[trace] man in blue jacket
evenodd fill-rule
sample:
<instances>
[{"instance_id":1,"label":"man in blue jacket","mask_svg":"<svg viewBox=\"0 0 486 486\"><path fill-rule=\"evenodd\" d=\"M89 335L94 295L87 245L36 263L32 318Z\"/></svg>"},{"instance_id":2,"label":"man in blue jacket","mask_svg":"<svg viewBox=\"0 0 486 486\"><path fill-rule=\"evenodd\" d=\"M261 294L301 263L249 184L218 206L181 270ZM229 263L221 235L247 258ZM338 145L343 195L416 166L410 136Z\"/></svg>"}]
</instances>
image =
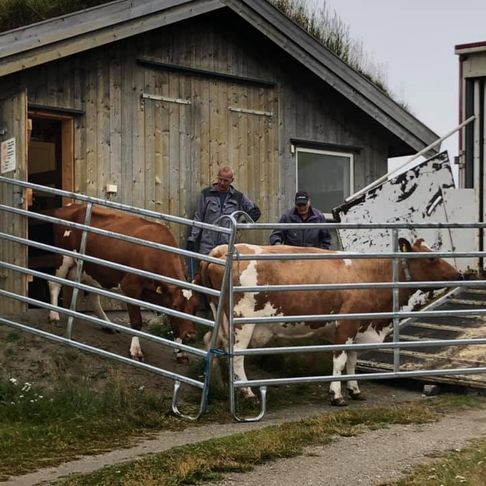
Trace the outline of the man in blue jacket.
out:
<instances>
[{"instance_id":1,"label":"man in blue jacket","mask_svg":"<svg viewBox=\"0 0 486 486\"><path fill-rule=\"evenodd\" d=\"M244 194L233 187L234 174L232 168L228 166L223 166L219 170L216 182L202 191L198 200L194 220L212 224L216 222L222 215L229 215L236 211L245 211L255 222L259 219L261 212L259 208ZM188 239L186 248L191 251L195 251L204 254L208 254L212 249L218 245L228 243L228 235L209 230L202 230L199 228L193 227Z\"/></svg>"},{"instance_id":2,"label":"man in blue jacket","mask_svg":"<svg viewBox=\"0 0 486 486\"><path fill-rule=\"evenodd\" d=\"M293 229L284 230L278 229L274 230L270 236L270 241L271 245L278 245L282 244L287 245L305 247L313 247L329 249L331 245L331 236L328 230L323 228ZM307 192L300 191L295 194L295 207L288 210L280 218L279 223L325 223L326 220L322 212L312 207L310 198Z\"/></svg>"}]
</instances>

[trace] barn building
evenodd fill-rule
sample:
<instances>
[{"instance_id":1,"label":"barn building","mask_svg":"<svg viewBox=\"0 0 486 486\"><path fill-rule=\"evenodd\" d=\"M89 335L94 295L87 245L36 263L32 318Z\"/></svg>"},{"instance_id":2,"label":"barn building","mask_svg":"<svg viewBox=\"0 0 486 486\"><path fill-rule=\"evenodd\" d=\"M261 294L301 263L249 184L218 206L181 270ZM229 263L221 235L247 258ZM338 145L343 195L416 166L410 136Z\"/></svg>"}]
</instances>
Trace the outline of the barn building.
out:
<instances>
[{"instance_id":1,"label":"barn building","mask_svg":"<svg viewBox=\"0 0 486 486\"><path fill-rule=\"evenodd\" d=\"M439 137L364 77L335 56L266 0L121 0L0 34L0 138L9 153L1 167L3 176L100 197L179 216L192 217L198 192L212 180L220 163L234 166L236 187L249 195L262 208L262 222L277 221L282 210L290 205L296 189L307 189L319 209L328 212L346 197L386 172L388 157L414 154ZM0 184L1 203L37 210L63 204L60 199L35 193L32 201L20 190ZM0 258L23 266L42 267L35 254L16 244L2 244ZM4 213L0 231L25 237L39 230L28 226L24 219ZM28 293L28 277L1 271L0 287L24 295ZM23 305L9 301L5 310L18 310Z\"/></svg>"},{"instance_id":2,"label":"barn building","mask_svg":"<svg viewBox=\"0 0 486 486\"><path fill-rule=\"evenodd\" d=\"M470 213L473 221L486 222L486 202L485 198L486 170L484 163L486 140L486 109L485 104L486 96L486 41L457 45L455 47L455 52L458 56L459 64L459 121L463 123L475 115L475 121L467 124L460 133L459 142L459 187L471 191ZM478 251L484 251L486 242L483 228L475 231L475 242L474 249ZM484 258L479 258L477 268L480 274L484 274Z\"/></svg>"},{"instance_id":3,"label":"barn building","mask_svg":"<svg viewBox=\"0 0 486 486\"><path fill-rule=\"evenodd\" d=\"M486 77L486 41L457 45L455 47L455 52L459 57L459 118L461 123L476 114L476 122L468 124L462 132L459 141L459 182L461 187L475 189L476 198L475 220L482 222L486 220L486 210L484 196L485 179L486 175L484 164L484 159L486 139L485 111Z\"/></svg>"}]
</instances>

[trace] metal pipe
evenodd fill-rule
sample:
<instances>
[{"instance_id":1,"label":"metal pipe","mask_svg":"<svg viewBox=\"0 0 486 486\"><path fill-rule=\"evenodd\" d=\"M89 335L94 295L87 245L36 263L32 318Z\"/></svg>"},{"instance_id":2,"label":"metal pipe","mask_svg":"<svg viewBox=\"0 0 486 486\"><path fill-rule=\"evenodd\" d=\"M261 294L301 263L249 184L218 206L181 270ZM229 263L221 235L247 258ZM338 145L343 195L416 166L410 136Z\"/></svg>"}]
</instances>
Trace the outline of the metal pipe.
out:
<instances>
[{"instance_id":1,"label":"metal pipe","mask_svg":"<svg viewBox=\"0 0 486 486\"><path fill-rule=\"evenodd\" d=\"M117 294L112 291L75 282L48 274L47 274L0 261L0 268L5 268L25 274L29 275L33 275L43 279L53 281L58 283L101 295L109 298L113 298L123 302L138 306L177 317L190 320L197 323L205 325L209 327L213 327L213 322L206 319L191 315L155 304L153 304L126 296L123 294ZM110 321L101 321L105 323ZM60 307L60 309L66 310Z\"/></svg>"},{"instance_id":2,"label":"metal pipe","mask_svg":"<svg viewBox=\"0 0 486 486\"><path fill-rule=\"evenodd\" d=\"M486 338L466 338L464 339L436 340L416 341L392 341L379 343L349 344L331 344L317 345L295 346L267 347L261 348L251 348L236 350L232 353L236 356L249 356L275 354L297 354L309 352L330 352L348 350L366 351L380 349L391 349L395 350L399 348L419 348L448 346L481 345L486 344Z\"/></svg>"},{"instance_id":3,"label":"metal pipe","mask_svg":"<svg viewBox=\"0 0 486 486\"><path fill-rule=\"evenodd\" d=\"M137 330L100 319L99 318L73 311L27 297L18 295L0 288L0 295L9 298L31 305L33 305L50 310L54 310L67 315L79 318L104 327L109 327L122 333L147 339L171 348L176 349L200 356L206 356L205 352L199 349L190 346Z\"/></svg>"},{"instance_id":4,"label":"metal pipe","mask_svg":"<svg viewBox=\"0 0 486 486\"><path fill-rule=\"evenodd\" d=\"M92 233L111 238L136 244L141 246L169 252L183 256L194 256L201 260L208 261L217 264L222 265L221 260L215 258L181 249L177 247L149 241L135 237L114 232L95 227L87 227L83 224L65 220L59 218L38 213L18 208L7 206L0 204L0 211L4 211L23 216L39 220L61 225L66 227L78 229L82 231L86 230Z\"/></svg>"},{"instance_id":5,"label":"metal pipe","mask_svg":"<svg viewBox=\"0 0 486 486\"><path fill-rule=\"evenodd\" d=\"M392 279L394 284L398 283L400 274L400 261L397 256L392 259ZM400 306L399 299L400 295L399 294L400 290L396 285L392 290L392 311L395 313L399 311ZM395 316L392 321L393 337L394 342L398 342L400 339L400 332L399 319ZM393 229L391 237L392 239L391 244L393 253L397 253L399 249L398 246L398 239L399 237L397 229ZM400 363L400 348L394 348L393 363L394 370L395 372L399 371Z\"/></svg>"},{"instance_id":6,"label":"metal pipe","mask_svg":"<svg viewBox=\"0 0 486 486\"><path fill-rule=\"evenodd\" d=\"M81 283L81 279L83 268L84 261L82 260L76 260L76 277L75 281L77 284ZM84 255L86 251L87 233L85 228L82 233L79 251L80 255ZM87 203L84 225L89 227L91 219L93 206L92 203ZM76 310L76 307L79 289L78 287L74 287L72 294L70 306L70 310ZM71 316L67 320L66 337L71 340L72 335L73 317Z\"/></svg>"},{"instance_id":7,"label":"metal pipe","mask_svg":"<svg viewBox=\"0 0 486 486\"><path fill-rule=\"evenodd\" d=\"M12 321L0 317L0 323L19 330L33 334L46 339L66 345L104 357L108 358L143 369L174 380L179 380L198 388L203 388L203 383L193 379L165 370L156 367L142 362L137 361L82 343L74 341L64 337L56 335Z\"/></svg>"},{"instance_id":8,"label":"metal pipe","mask_svg":"<svg viewBox=\"0 0 486 486\"><path fill-rule=\"evenodd\" d=\"M220 291L210 289L173 278L131 267L113 262L111 262L88 255L82 255L75 251L67 250L45 244L6 234L0 232L0 239L4 239L10 241L45 250L50 252L68 256L93 263L103 266L108 266L117 270L130 273L158 281L208 294L218 296Z\"/></svg>"},{"instance_id":9,"label":"metal pipe","mask_svg":"<svg viewBox=\"0 0 486 486\"><path fill-rule=\"evenodd\" d=\"M264 317L235 318L235 324L266 324L290 322L294 322L298 323L302 322L333 321L337 319L342 320L359 320L382 319L392 319L395 317L403 318L416 316L418 312L400 311L398 312L366 313L340 314L323 314L303 315ZM425 317L444 317L463 316L486 315L486 308L482 309L470 309L420 312L420 316Z\"/></svg>"},{"instance_id":10,"label":"metal pipe","mask_svg":"<svg viewBox=\"0 0 486 486\"><path fill-rule=\"evenodd\" d=\"M251 286L234 286L234 293L261 292L281 292L310 291L317 290L321 291L330 290L372 289L393 288L406 288L411 289L434 288L447 288L462 287L483 288L486 284L486 280L472 280L468 281L459 280L455 281L435 281L413 282L381 282L359 283L329 284L310 284L288 285L273 285Z\"/></svg>"},{"instance_id":11,"label":"metal pipe","mask_svg":"<svg viewBox=\"0 0 486 486\"><path fill-rule=\"evenodd\" d=\"M477 118L473 115L442 137L439 138L435 141L423 149L418 152L402 164L396 168L389 172L345 199L346 203L354 199L367 191L372 188L375 187L406 166L416 159L429 151L434 147L438 145L459 130Z\"/></svg>"},{"instance_id":12,"label":"metal pipe","mask_svg":"<svg viewBox=\"0 0 486 486\"><path fill-rule=\"evenodd\" d=\"M407 371L378 373L365 373L335 376L331 375L327 376L317 376L289 378L265 379L238 381L234 383L235 388L265 386L271 386L291 384L314 383L334 381L363 380L403 378L434 376L477 374L486 372L486 367L462 368L434 370Z\"/></svg>"},{"instance_id":13,"label":"metal pipe","mask_svg":"<svg viewBox=\"0 0 486 486\"><path fill-rule=\"evenodd\" d=\"M0 183L4 183L32 189L36 191L43 192L81 201L87 203L91 202L98 205L156 219L181 224L192 227L196 227L224 233L228 233L227 228L217 228L210 224L170 215L136 207L108 200L80 194L75 192L52 188L32 183L0 176Z\"/></svg>"}]
</instances>

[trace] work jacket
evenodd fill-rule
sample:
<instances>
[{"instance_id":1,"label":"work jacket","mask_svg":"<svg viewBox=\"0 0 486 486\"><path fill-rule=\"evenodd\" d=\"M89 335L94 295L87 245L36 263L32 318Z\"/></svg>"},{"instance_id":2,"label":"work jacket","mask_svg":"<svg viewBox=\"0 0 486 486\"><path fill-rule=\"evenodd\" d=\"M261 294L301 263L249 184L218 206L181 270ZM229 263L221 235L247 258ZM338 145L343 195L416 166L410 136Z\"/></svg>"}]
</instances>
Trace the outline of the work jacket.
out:
<instances>
[{"instance_id":1,"label":"work jacket","mask_svg":"<svg viewBox=\"0 0 486 486\"><path fill-rule=\"evenodd\" d=\"M232 185L221 203L220 191L218 189L216 183L202 191L199 197L195 214L193 220L213 224L223 215L229 215L237 211L244 211L250 215L254 221L258 220L261 214L259 208L247 197L242 192L237 191ZM207 255L215 246L228 243L229 239L229 235L209 230L203 230L194 226L188 238L188 244L192 242L194 246L194 250Z\"/></svg>"},{"instance_id":2,"label":"work jacket","mask_svg":"<svg viewBox=\"0 0 486 486\"><path fill-rule=\"evenodd\" d=\"M277 229L273 231L270 237L270 243L273 245L283 244L287 245L305 247L313 247L329 249L331 245L331 236L328 230L323 228L309 228L307 229L293 229L283 230ZM326 223L325 216L318 210L311 207L309 208L310 214L307 220L303 221L295 208L290 209L285 212L280 219L278 223Z\"/></svg>"}]
</instances>

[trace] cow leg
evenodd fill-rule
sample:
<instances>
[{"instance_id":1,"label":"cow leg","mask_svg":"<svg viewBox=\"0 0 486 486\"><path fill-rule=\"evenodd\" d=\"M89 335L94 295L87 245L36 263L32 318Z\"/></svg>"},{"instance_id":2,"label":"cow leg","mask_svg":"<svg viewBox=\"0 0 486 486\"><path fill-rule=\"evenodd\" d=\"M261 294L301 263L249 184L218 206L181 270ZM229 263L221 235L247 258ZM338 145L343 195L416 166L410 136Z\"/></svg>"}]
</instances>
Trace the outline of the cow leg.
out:
<instances>
[{"instance_id":1,"label":"cow leg","mask_svg":"<svg viewBox=\"0 0 486 486\"><path fill-rule=\"evenodd\" d=\"M235 328L235 333L234 350L243 350L248 348L254 331L255 325L253 324L246 324L239 328ZM235 380L247 381L244 365L244 356L236 356L234 359L234 376ZM241 392L244 398L249 398L253 399L257 397L253 392L250 387L241 388Z\"/></svg>"},{"instance_id":2,"label":"cow leg","mask_svg":"<svg viewBox=\"0 0 486 486\"><path fill-rule=\"evenodd\" d=\"M137 299L139 300L143 291L143 287L138 276L128 274L120 281L120 287L122 291L126 296ZM141 331L142 327L142 318L140 308L139 306L131 304L127 304L127 307L129 318L131 328L136 330ZM131 340L131 346L130 344L129 354L131 358L142 362L144 358L139 339L137 336L133 336Z\"/></svg>"},{"instance_id":3,"label":"cow leg","mask_svg":"<svg viewBox=\"0 0 486 486\"><path fill-rule=\"evenodd\" d=\"M180 349L175 348L174 351L174 357L177 363L183 364L187 364L189 362L189 358L188 354ZM178 337L174 338L174 342L179 343L177 344L182 344L182 339Z\"/></svg>"},{"instance_id":4,"label":"cow leg","mask_svg":"<svg viewBox=\"0 0 486 486\"><path fill-rule=\"evenodd\" d=\"M88 300L91 308L97 317L100 319L110 322L109 319L103 309L100 302L100 296L97 294L89 292L88 296Z\"/></svg>"},{"instance_id":5,"label":"cow leg","mask_svg":"<svg viewBox=\"0 0 486 486\"><path fill-rule=\"evenodd\" d=\"M101 306L100 297L99 295L91 292L89 292L87 297L89 302L90 307L98 318L106 321L111 322ZM109 327L102 327L102 331L112 334L119 332Z\"/></svg>"},{"instance_id":6,"label":"cow leg","mask_svg":"<svg viewBox=\"0 0 486 486\"><path fill-rule=\"evenodd\" d=\"M57 277L66 279L70 270L75 264L74 258L67 256L63 256L61 266L56 270L55 275ZM51 305L59 306L59 296L61 288L61 284L55 282L49 281L48 284L50 295L50 301ZM49 313L49 321L53 322L60 320L59 313L56 311L51 310Z\"/></svg>"},{"instance_id":7,"label":"cow leg","mask_svg":"<svg viewBox=\"0 0 486 486\"><path fill-rule=\"evenodd\" d=\"M366 400L366 399L359 389L358 382L355 380L348 380L347 383L347 387L350 398L354 400ZM346 363L346 373L349 375L353 375L356 371L357 355L357 351L348 351L348 357Z\"/></svg>"},{"instance_id":8,"label":"cow leg","mask_svg":"<svg viewBox=\"0 0 486 486\"><path fill-rule=\"evenodd\" d=\"M91 292L87 292L87 299L89 303L90 307L94 313L98 318L106 321L111 322L101 306L100 297L97 293ZM90 276L83 272L81 277L82 282L93 287L97 288L101 288L100 284ZM102 327L102 330L108 333L115 333L114 329L107 327Z\"/></svg>"},{"instance_id":9,"label":"cow leg","mask_svg":"<svg viewBox=\"0 0 486 486\"><path fill-rule=\"evenodd\" d=\"M359 328L359 322L353 321L336 321L334 343L338 345L351 344L355 341L356 334ZM344 351L334 351L333 362L333 376L341 376L344 370L354 369L356 360L355 355L353 360L352 352ZM330 392L332 395L331 404L335 406L346 406L347 404L342 395L342 386L341 381L336 381L330 383ZM348 306L344 306L338 311L341 313L353 312L353 308L351 304ZM347 363L351 355L351 363Z\"/></svg>"},{"instance_id":10,"label":"cow leg","mask_svg":"<svg viewBox=\"0 0 486 486\"><path fill-rule=\"evenodd\" d=\"M128 311L130 323L131 327L136 330L141 330L142 326L142 320L141 316L140 307L131 304L127 304ZM131 358L140 361L144 361L144 358L139 339L137 336L133 336L131 340L130 350L129 352Z\"/></svg>"},{"instance_id":11,"label":"cow leg","mask_svg":"<svg viewBox=\"0 0 486 486\"><path fill-rule=\"evenodd\" d=\"M341 376L344 369L345 369L347 360L347 351L335 351L333 357L333 376ZM331 404L335 406L346 406L347 404L342 395L342 389L340 381L333 381L330 385L330 392L332 396L331 400Z\"/></svg>"}]
</instances>

